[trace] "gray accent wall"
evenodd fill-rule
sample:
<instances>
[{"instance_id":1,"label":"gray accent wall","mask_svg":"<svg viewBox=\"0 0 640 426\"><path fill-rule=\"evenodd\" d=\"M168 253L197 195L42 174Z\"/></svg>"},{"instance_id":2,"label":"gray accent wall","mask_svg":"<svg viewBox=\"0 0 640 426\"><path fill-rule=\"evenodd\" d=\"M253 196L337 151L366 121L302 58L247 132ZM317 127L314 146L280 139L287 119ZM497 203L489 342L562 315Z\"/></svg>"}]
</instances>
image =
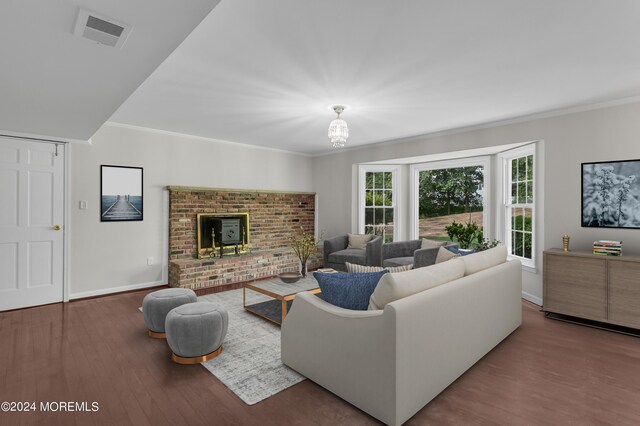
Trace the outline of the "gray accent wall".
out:
<instances>
[{"instance_id":1,"label":"gray accent wall","mask_svg":"<svg viewBox=\"0 0 640 426\"><path fill-rule=\"evenodd\" d=\"M318 195L318 212L319 228L325 231L327 237L357 230L357 164L416 156L428 155L533 141L538 141L537 166L538 177L544 177L537 187L537 239L539 243L536 252L536 272L523 272L523 296L537 303L542 303L542 249L561 246L563 233L571 236L571 249L591 251L592 241L599 239L623 240L623 253L640 255L640 230L604 229L582 228L580 220L581 198L581 162L640 159L640 102L619 105L547 117L421 137L328 154L313 158L313 189Z\"/></svg>"}]
</instances>

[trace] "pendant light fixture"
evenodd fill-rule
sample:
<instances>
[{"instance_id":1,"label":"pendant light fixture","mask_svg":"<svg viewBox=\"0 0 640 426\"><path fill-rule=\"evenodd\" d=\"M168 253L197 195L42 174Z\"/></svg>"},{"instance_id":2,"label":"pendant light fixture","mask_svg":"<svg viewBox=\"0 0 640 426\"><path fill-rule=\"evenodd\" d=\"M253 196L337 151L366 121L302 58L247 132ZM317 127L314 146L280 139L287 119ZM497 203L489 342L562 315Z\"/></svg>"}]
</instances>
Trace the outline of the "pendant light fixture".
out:
<instances>
[{"instance_id":1,"label":"pendant light fixture","mask_svg":"<svg viewBox=\"0 0 640 426\"><path fill-rule=\"evenodd\" d=\"M333 120L330 124L328 131L328 137L329 137L333 147L336 148L344 147L349 134L347 123L339 116L345 109L345 107L341 105L335 105L331 107L335 112L337 114L337 118Z\"/></svg>"}]
</instances>

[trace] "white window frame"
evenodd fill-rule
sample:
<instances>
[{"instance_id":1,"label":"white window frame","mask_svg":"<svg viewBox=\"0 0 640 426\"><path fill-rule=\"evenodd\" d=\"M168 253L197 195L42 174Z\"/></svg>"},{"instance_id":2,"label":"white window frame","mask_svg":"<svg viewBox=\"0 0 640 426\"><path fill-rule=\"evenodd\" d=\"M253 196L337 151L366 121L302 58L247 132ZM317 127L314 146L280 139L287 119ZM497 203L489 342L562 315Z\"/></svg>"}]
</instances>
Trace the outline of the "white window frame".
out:
<instances>
[{"instance_id":1,"label":"white window frame","mask_svg":"<svg viewBox=\"0 0 640 426\"><path fill-rule=\"evenodd\" d=\"M478 166L482 166L484 170L483 183L484 187L483 200L483 233L485 239L492 239L493 234L491 227L492 202L491 185L491 156L481 156L479 157L469 157L456 159L415 164L410 166L410 192L411 196L410 200L411 210L410 221L411 225L410 234L411 239L419 239L419 228L418 224L419 214L419 174L421 171Z\"/></svg>"},{"instance_id":2,"label":"white window frame","mask_svg":"<svg viewBox=\"0 0 640 426\"><path fill-rule=\"evenodd\" d=\"M402 199L398 183L400 178L400 167L397 165L358 165L358 233L365 234L365 211L366 191L365 187L366 183L366 173L371 172L392 172L392 202L392 206L394 213L393 223L394 221L393 241L399 241L401 233L401 227L400 218L402 217L400 211L402 204Z\"/></svg>"},{"instance_id":3,"label":"white window frame","mask_svg":"<svg viewBox=\"0 0 640 426\"><path fill-rule=\"evenodd\" d=\"M502 193L500 207L500 214L498 220L498 226L500 234L500 239L507 247L509 260L517 259L521 261L523 269L536 273L536 255L537 245L536 224L537 220L536 213L536 206L539 202L539 195L537 191L537 183L540 178L538 171L541 169L537 166L536 145L533 143L497 154L501 164L502 175L501 179ZM533 155L533 166L534 170L533 187L533 203L511 203L511 161L517 158L529 156ZM532 243L531 252L532 259L528 259L511 253L512 241L510 209L514 207L518 207L531 208L532 213L531 228Z\"/></svg>"}]
</instances>

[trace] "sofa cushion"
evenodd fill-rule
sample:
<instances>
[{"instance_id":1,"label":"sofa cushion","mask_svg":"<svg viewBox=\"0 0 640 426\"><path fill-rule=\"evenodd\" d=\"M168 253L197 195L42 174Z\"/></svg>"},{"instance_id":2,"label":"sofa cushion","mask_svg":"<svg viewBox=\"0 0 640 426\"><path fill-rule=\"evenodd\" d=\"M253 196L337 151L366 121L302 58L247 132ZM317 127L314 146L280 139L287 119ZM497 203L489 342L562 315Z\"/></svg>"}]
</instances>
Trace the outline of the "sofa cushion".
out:
<instances>
[{"instance_id":1,"label":"sofa cushion","mask_svg":"<svg viewBox=\"0 0 640 426\"><path fill-rule=\"evenodd\" d=\"M408 271L388 274L383 276L371 296L368 309L373 310L383 309L389 303L463 277L465 272L465 265L461 259L453 259L449 261Z\"/></svg>"},{"instance_id":2,"label":"sofa cushion","mask_svg":"<svg viewBox=\"0 0 640 426\"><path fill-rule=\"evenodd\" d=\"M348 234L348 244L347 249L358 249L362 250L366 249L366 244L373 238L373 234Z\"/></svg>"},{"instance_id":3,"label":"sofa cushion","mask_svg":"<svg viewBox=\"0 0 640 426\"><path fill-rule=\"evenodd\" d=\"M499 245L493 248L472 254L465 256L461 258L465 265L465 276L481 271L505 262L507 257L507 248L503 245Z\"/></svg>"},{"instance_id":4,"label":"sofa cushion","mask_svg":"<svg viewBox=\"0 0 640 426\"><path fill-rule=\"evenodd\" d=\"M398 257L387 259L384 260L384 267L398 267L402 266L411 265L414 263L414 258L413 256L409 256L407 257Z\"/></svg>"},{"instance_id":5,"label":"sofa cushion","mask_svg":"<svg viewBox=\"0 0 640 426\"><path fill-rule=\"evenodd\" d=\"M421 247L422 249L427 248L435 248L443 246L448 242L446 241L440 241L423 238L421 243Z\"/></svg>"},{"instance_id":6,"label":"sofa cushion","mask_svg":"<svg viewBox=\"0 0 640 426\"><path fill-rule=\"evenodd\" d=\"M454 251L444 247L439 247L435 261L436 264L444 262L460 256L462 255L459 253L454 252Z\"/></svg>"},{"instance_id":7,"label":"sofa cushion","mask_svg":"<svg viewBox=\"0 0 640 426\"><path fill-rule=\"evenodd\" d=\"M346 262L362 264L366 263L366 251L361 249L343 249L329 254L327 258L328 262L335 263L346 263Z\"/></svg>"},{"instance_id":8,"label":"sofa cushion","mask_svg":"<svg viewBox=\"0 0 640 426\"><path fill-rule=\"evenodd\" d=\"M386 267L374 266L367 266L346 262L347 272L352 273L375 272L379 272L383 270L387 270L390 272L399 272L411 270L414 264L410 264L399 266Z\"/></svg>"},{"instance_id":9,"label":"sofa cushion","mask_svg":"<svg viewBox=\"0 0 640 426\"><path fill-rule=\"evenodd\" d=\"M314 278L318 281L322 294L324 300L329 303L346 309L357 310L367 310L370 298L381 277L388 273L387 269L379 272L359 273L324 273L314 272Z\"/></svg>"}]
</instances>

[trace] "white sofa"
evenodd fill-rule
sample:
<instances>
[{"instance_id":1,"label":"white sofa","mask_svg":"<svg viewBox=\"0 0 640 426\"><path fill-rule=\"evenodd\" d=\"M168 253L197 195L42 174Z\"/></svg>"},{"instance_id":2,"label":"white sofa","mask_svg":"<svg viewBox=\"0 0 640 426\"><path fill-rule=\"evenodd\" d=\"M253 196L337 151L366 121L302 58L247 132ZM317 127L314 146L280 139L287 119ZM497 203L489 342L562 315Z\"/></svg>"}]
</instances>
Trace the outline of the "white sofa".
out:
<instances>
[{"instance_id":1,"label":"white sofa","mask_svg":"<svg viewBox=\"0 0 640 426\"><path fill-rule=\"evenodd\" d=\"M465 276L386 304L383 310L353 311L334 306L306 292L297 296L282 326L282 362L347 401L388 425L400 425L405 422L518 327L521 323L521 265L519 261L506 262L506 248L499 247L489 251L444 262L453 268L463 266ZM400 288L406 290L406 278L414 279L416 288L433 278L428 275L430 268L444 268L439 265L393 274L398 283L405 282ZM497 254L503 261L486 269L487 258Z\"/></svg>"}]
</instances>

